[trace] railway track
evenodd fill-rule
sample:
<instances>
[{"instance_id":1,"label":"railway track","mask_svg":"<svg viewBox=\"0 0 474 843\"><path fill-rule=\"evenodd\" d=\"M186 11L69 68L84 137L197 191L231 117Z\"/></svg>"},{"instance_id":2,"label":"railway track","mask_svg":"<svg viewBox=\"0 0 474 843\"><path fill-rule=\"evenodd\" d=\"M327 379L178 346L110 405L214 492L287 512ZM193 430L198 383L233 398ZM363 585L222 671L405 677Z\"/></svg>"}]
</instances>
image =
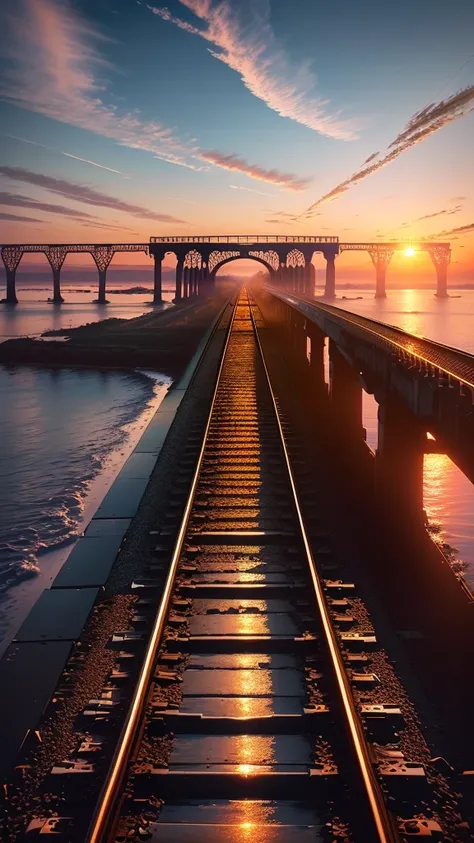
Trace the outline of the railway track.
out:
<instances>
[{"instance_id":1,"label":"railway track","mask_svg":"<svg viewBox=\"0 0 474 843\"><path fill-rule=\"evenodd\" d=\"M350 683L302 517L278 411L261 353L247 293L243 290L238 301L223 358L204 441L185 511L156 623L128 723L90 830L89 842L124 838L143 821L142 806L151 810L155 799L166 799L152 834L159 840L225 839L231 826L239 828L273 815L285 826L307 826L301 833L308 839L325 839L324 829L365 841L393 841L398 838L386 809L351 693ZM332 602L344 607L343 588L334 588ZM184 793L200 800L194 805L179 803ZM157 681L148 687L152 671ZM135 760L126 772L131 754Z\"/></svg>"},{"instance_id":2,"label":"railway track","mask_svg":"<svg viewBox=\"0 0 474 843\"><path fill-rule=\"evenodd\" d=\"M371 665L371 653L378 639L356 609L356 583L333 578L328 539L317 503L303 516L294 473L300 458L289 446L259 339L253 303L244 288L240 293L227 336L209 416L178 527L169 545L161 543L156 552L167 560L167 578L161 591L153 578L135 584L137 625L146 624L147 644L126 717L87 831L81 838L67 828L86 826L83 815L72 821L66 794L60 817L36 820L30 831L51 827L66 841L100 843L146 840L156 843L234 843L260 839L265 843L335 843L401 843L419 835L444 840L430 801L423 765L406 759L395 738L403 720L400 708L390 703L390 688L376 701L362 693L382 682ZM87 706L87 729L81 734L78 772L102 750L108 725L107 703L119 695L135 633L123 634L117 659L102 699ZM75 812L82 801L74 796ZM91 800L83 802L86 814Z\"/></svg>"}]
</instances>

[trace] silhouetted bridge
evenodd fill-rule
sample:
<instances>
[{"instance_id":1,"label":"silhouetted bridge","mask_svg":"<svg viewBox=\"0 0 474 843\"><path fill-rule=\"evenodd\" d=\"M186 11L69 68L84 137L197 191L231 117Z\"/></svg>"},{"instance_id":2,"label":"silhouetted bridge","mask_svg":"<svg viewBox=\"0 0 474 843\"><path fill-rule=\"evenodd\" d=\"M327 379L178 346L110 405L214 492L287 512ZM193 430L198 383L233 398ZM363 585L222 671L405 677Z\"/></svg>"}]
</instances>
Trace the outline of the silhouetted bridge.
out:
<instances>
[{"instance_id":1,"label":"silhouetted bridge","mask_svg":"<svg viewBox=\"0 0 474 843\"><path fill-rule=\"evenodd\" d=\"M315 252L322 253L326 261L325 299L335 298L336 282L336 258L343 251L367 251L376 270L376 297L385 297L386 273L394 252L406 250L408 244L401 242L373 243L341 243L336 236L227 235L223 236L191 236L151 237L149 243L119 244L27 244L4 245L0 249L6 272L6 303L16 303L16 273L24 253L44 253L53 269L53 303L61 303L61 270L68 253L90 253L98 269L98 303L106 303L106 278L107 270L115 254L121 252L144 252L154 259L154 280L153 303L162 302L162 263L166 254L174 254L176 258L176 273L175 296L176 300L212 292L215 276L221 267L240 258L253 259L268 269L275 283L283 288L304 293L313 293L316 275L312 259ZM449 243L425 242L410 243L412 251L425 251L431 256L436 272L438 297L447 296L447 272L451 254Z\"/></svg>"}]
</instances>

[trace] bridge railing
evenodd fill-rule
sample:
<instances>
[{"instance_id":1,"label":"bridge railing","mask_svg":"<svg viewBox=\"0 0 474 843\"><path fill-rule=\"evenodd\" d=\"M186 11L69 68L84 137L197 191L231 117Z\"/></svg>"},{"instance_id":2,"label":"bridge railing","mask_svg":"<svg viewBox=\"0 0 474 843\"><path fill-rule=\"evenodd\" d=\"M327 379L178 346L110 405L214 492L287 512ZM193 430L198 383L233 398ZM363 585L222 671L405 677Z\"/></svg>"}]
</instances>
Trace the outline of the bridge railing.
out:
<instances>
[{"instance_id":1,"label":"bridge railing","mask_svg":"<svg viewBox=\"0 0 474 843\"><path fill-rule=\"evenodd\" d=\"M182 236L160 237L150 237L150 243L186 243L233 244L252 245L256 243L331 243L338 244L339 240L338 236L316 236L250 235L221 235L219 236Z\"/></svg>"},{"instance_id":2,"label":"bridge railing","mask_svg":"<svg viewBox=\"0 0 474 843\"><path fill-rule=\"evenodd\" d=\"M309 301L274 288L268 287L269 291L291 304L295 304L303 310L331 337L330 322L336 327L335 340L337 336L337 327L341 328L356 338L369 343L384 352L397 355L409 365L424 365L435 368L438 372L474 390L474 356L462 350L450 347L432 340L416 336L396 327L317 301Z\"/></svg>"}]
</instances>

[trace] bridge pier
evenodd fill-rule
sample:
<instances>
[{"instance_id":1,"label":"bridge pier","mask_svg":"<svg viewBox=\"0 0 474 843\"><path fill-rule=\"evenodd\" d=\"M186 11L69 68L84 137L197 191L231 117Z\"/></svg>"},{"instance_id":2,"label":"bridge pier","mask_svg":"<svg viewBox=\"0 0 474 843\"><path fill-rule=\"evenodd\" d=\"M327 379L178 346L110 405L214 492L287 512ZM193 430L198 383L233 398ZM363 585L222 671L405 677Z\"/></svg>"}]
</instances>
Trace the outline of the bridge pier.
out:
<instances>
[{"instance_id":1,"label":"bridge pier","mask_svg":"<svg viewBox=\"0 0 474 843\"><path fill-rule=\"evenodd\" d=\"M17 304L18 300L16 294L16 271L22 257L23 252L20 247L11 246L13 247L4 247L0 250L6 273L6 297L3 302L10 304Z\"/></svg>"},{"instance_id":2,"label":"bridge pier","mask_svg":"<svg viewBox=\"0 0 474 843\"><path fill-rule=\"evenodd\" d=\"M345 358L331 338L329 344L329 393L332 417L339 434L346 440L357 443L365 439L365 430L363 426L362 399L362 387L357 371Z\"/></svg>"},{"instance_id":3,"label":"bridge pier","mask_svg":"<svg viewBox=\"0 0 474 843\"><path fill-rule=\"evenodd\" d=\"M155 253L154 258L154 279L153 300L153 304L161 304L163 300L162 297L162 265L163 257Z\"/></svg>"},{"instance_id":4,"label":"bridge pier","mask_svg":"<svg viewBox=\"0 0 474 843\"><path fill-rule=\"evenodd\" d=\"M315 274L314 267L310 259L306 264L304 270L304 290L305 295L312 296L314 295L314 284Z\"/></svg>"},{"instance_id":5,"label":"bridge pier","mask_svg":"<svg viewBox=\"0 0 474 843\"><path fill-rule=\"evenodd\" d=\"M335 262L336 254L330 253L325 255L326 261L326 274L325 285L324 298L331 299L335 299L335 291L336 277Z\"/></svg>"},{"instance_id":6,"label":"bridge pier","mask_svg":"<svg viewBox=\"0 0 474 843\"><path fill-rule=\"evenodd\" d=\"M53 303L63 303L64 299L61 294L60 280L61 272L61 268L53 268L53 297L52 299Z\"/></svg>"},{"instance_id":7,"label":"bridge pier","mask_svg":"<svg viewBox=\"0 0 474 843\"><path fill-rule=\"evenodd\" d=\"M376 283L375 298L386 298L386 276L387 270L393 255L394 251L383 246L377 246L373 249L369 250L369 253L376 271Z\"/></svg>"},{"instance_id":8,"label":"bridge pier","mask_svg":"<svg viewBox=\"0 0 474 843\"><path fill-rule=\"evenodd\" d=\"M306 322L306 333L310 341L309 370L313 385L319 392L326 389L326 385L324 377L324 358L325 334L312 322Z\"/></svg>"},{"instance_id":9,"label":"bridge pier","mask_svg":"<svg viewBox=\"0 0 474 843\"><path fill-rule=\"evenodd\" d=\"M115 253L115 247L107 245L99 245L90 250L98 270L98 297L95 303L103 304L107 304L108 302L106 298L106 278L107 270Z\"/></svg>"},{"instance_id":10,"label":"bridge pier","mask_svg":"<svg viewBox=\"0 0 474 843\"><path fill-rule=\"evenodd\" d=\"M423 522L423 470L426 434L416 417L394 396L390 395L378 408L378 445L376 455L376 492L395 516L399 513L419 523Z\"/></svg>"},{"instance_id":11,"label":"bridge pier","mask_svg":"<svg viewBox=\"0 0 474 843\"><path fill-rule=\"evenodd\" d=\"M106 281L107 269L98 269L98 294L97 303L102 304L108 303L106 297Z\"/></svg>"},{"instance_id":12,"label":"bridge pier","mask_svg":"<svg viewBox=\"0 0 474 843\"><path fill-rule=\"evenodd\" d=\"M451 257L451 252L449 247L436 247L428 250L436 271L437 281L437 285L436 296L440 298L444 298L448 297L447 286L447 278L448 268Z\"/></svg>"},{"instance_id":13,"label":"bridge pier","mask_svg":"<svg viewBox=\"0 0 474 843\"><path fill-rule=\"evenodd\" d=\"M6 268L6 297L3 301L10 304L17 304L18 300L16 294L16 269L10 269Z\"/></svg>"},{"instance_id":14,"label":"bridge pier","mask_svg":"<svg viewBox=\"0 0 474 843\"><path fill-rule=\"evenodd\" d=\"M64 300L61 294L60 281L61 271L67 252L66 248L57 246L49 246L46 251L46 256L52 269L53 279L53 294L52 303L62 303Z\"/></svg>"},{"instance_id":15,"label":"bridge pier","mask_svg":"<svg viewBox=\"0 0 474 843\"><path fill-rule=\"evenodd\" d=\"M175 296L175 302L181 301L183 297L182 292L183 272L183 268L184 262L182 257L177 259L176 269L176 273Z\"/></svg>"}]
</instances>

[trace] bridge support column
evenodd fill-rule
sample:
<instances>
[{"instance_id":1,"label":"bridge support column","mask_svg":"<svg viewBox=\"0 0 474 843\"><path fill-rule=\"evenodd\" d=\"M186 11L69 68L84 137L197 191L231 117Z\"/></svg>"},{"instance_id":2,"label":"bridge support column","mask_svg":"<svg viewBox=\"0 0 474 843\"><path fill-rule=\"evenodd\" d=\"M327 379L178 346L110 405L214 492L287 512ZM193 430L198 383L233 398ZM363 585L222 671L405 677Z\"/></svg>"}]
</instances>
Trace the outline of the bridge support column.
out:
<instances>
[{"instance_id":1,"label":"bridge support column","mask_svg":"<svg viewBox=\"0 0 474 843\"><path fill-rule=\"evenodd\" d=\"M61 270L60 268L53 269L53 300L52 298L53 303L63 303L64 300L61 294L60 282Z\"/></svg>"},{"instance_id":2,"label":"bridge support column","mask_svg":"<svg viewBox=\"0 0 474 843\"><path fill-rule=\"evenodd\" d=\"M393 255L394 251L386 247L381 245L368 250L376 272L376 281L375 298L386 298L386 276L387 270Z\"/></svg>"},{"instance_id":3,"label":"bridge support column","mask_svg":"<svg viewBox=\"0 0 474 843\"><path fill-rule=\"evenodd\" d=\"M436 297L443 298L448 297L447 286L447 280L448 268L451 257L451 252L449 246L439 246L428 250L436 271L437 283Z\"/></svg>"},{"instance_id":4,"label":"bridge support column","mask_svg":"<svg viewBox=\"0 0 474 843\"><path fill-rule=\"evenodd\" d=\"M4 247L0 250L6 273L6 297L3 301L9 304L17 304L18 300L16 294L16 271L22 257L23 253L20 247L11 247Z\"/></svg>"},{"instance_id":5,"label":"bridge support column","mask_svg":"<svg viewBox=\"0 0 474 843\"><path fill-rule=\"evenodd\" d=\"M329 343L329 392L332 415L336 429L344 439L349 439L354 442L365 439L365 431L363 427L362 404L362 387L357 372L347 361L334 343L330 338Z\"/></svg>"},{"instance_id":6,"label":"bridge support column","mask_svg":"<svg viewBox=\"0 0 474 843\"><path fill-rule=\"evenodd\" d=\"M98 278L99 284L98 297L95 303L104 304L108 303L106 297L106 278L107 270L115 253L115 248L112 246L100 245L91 249L91 253L98 269Z\"/></svg>"},{"instance_id":7,"label":"bridge support column","mask_svg":"<svg viewBox=\"0 0 474 843\"><path fill-rule=\"evenodd\" d=\"M385 402L378 407L378 445L376 455L376 486L377 496L388 505L391 514L397 517L397 513L419 522L423 522L423 469L426 434L414 415L408 410L393 396L389 396Z\"/></svg>"},{"instance_id":8,"label":"bridge support column","mask_svg":"<svg viewBox=\"0 0 474 843\"><path fill-rule=\"evenodd\" d=\"M313 322L308 321L306 328L308 338L310 342L309 357L309 364L310 374L315 388L319 391L326 390L326 386L324 376L324 357L325 335Z\"/></svg>"},{"instance_id":9,"label":"bridge support column","mask_svg":"<svg viewBox=\"0 0 474 843\"><path fill-rule=\"evenodd\" d=\"M153 304L161 304L163 300L162 297L162 256L155 254L154 257L154 279L153 300Z\"/></svg>"},{"instance_id":10,"label":"bridge support column","mask_svg":"<svg viewBox=\"0 0 474 843\"><path fill-rule=\"evenodd\" d=\"M304 270L304 284L303 291L305 295L310 296L314 295L314 267L311 261L307 261Z\"/></svg>"},{"instance_id":11,"label":"bridge support column","mask_svg":"<svg viewBox=\"0 0 474 843\"><path fill-rule=\"evenodd\" d=\"M3 301L10 304L17 304L18 300L16 294L16 269L11 269L6 268L6 297Z\"/></svg>"},{"instance_id":12,"label":"bridge support column","mask_svg":"<svg viewBox=\"0 0 474 843\"><path fill-rule=\"evenodd\" d=\"M50 246L44 251L52 269L53 279L53 303L61 303L65 300L61 296L60 281L61 270L67 254L66 248L58 246Z\"/></svg>"},{"instance_id":13,"label":"bridge support column","mask_svg":"<svg viewBox=\"0 0 474 843\"><path fill-rule=\"evenodd\" d=\"M213 294L213 287L209 273L208 266L205 260L202 265L201 274L201 294L204 296L209 296Z\"/></svg>"},{"instance_id":14,"label":"bridge support column","mask_svg":"<svg viewBox=\"0 0 474 843\"><path fill-rule=\"evenodd\" d=\"M336 280L335 259L337 255L330 253L325 255L326 261L326 275L324 297L328 299L335 299Z\"/></svg>"},{"instance_id":15,"label":"bridge support column","mask_svg":"<svg viewBox=\"0 0 474 843\"><path fill-rule=\"evenodd\" d=\"M98 269L98 294L97 303L102 304L108 303L106 297L106 281L107 269Z\"/></svg>"},{"instance_id":16,"label":"bridge support column","mask_svg":"<svg viewBox=\"0 0 474 843\"><path fill-rule=\"evenodd\" d=\"M183 297L182 292L183 268L183 259L179 257L176 266L176 275L175 298L175 302L181 301Z\"/></svg>"}]
</instances>

